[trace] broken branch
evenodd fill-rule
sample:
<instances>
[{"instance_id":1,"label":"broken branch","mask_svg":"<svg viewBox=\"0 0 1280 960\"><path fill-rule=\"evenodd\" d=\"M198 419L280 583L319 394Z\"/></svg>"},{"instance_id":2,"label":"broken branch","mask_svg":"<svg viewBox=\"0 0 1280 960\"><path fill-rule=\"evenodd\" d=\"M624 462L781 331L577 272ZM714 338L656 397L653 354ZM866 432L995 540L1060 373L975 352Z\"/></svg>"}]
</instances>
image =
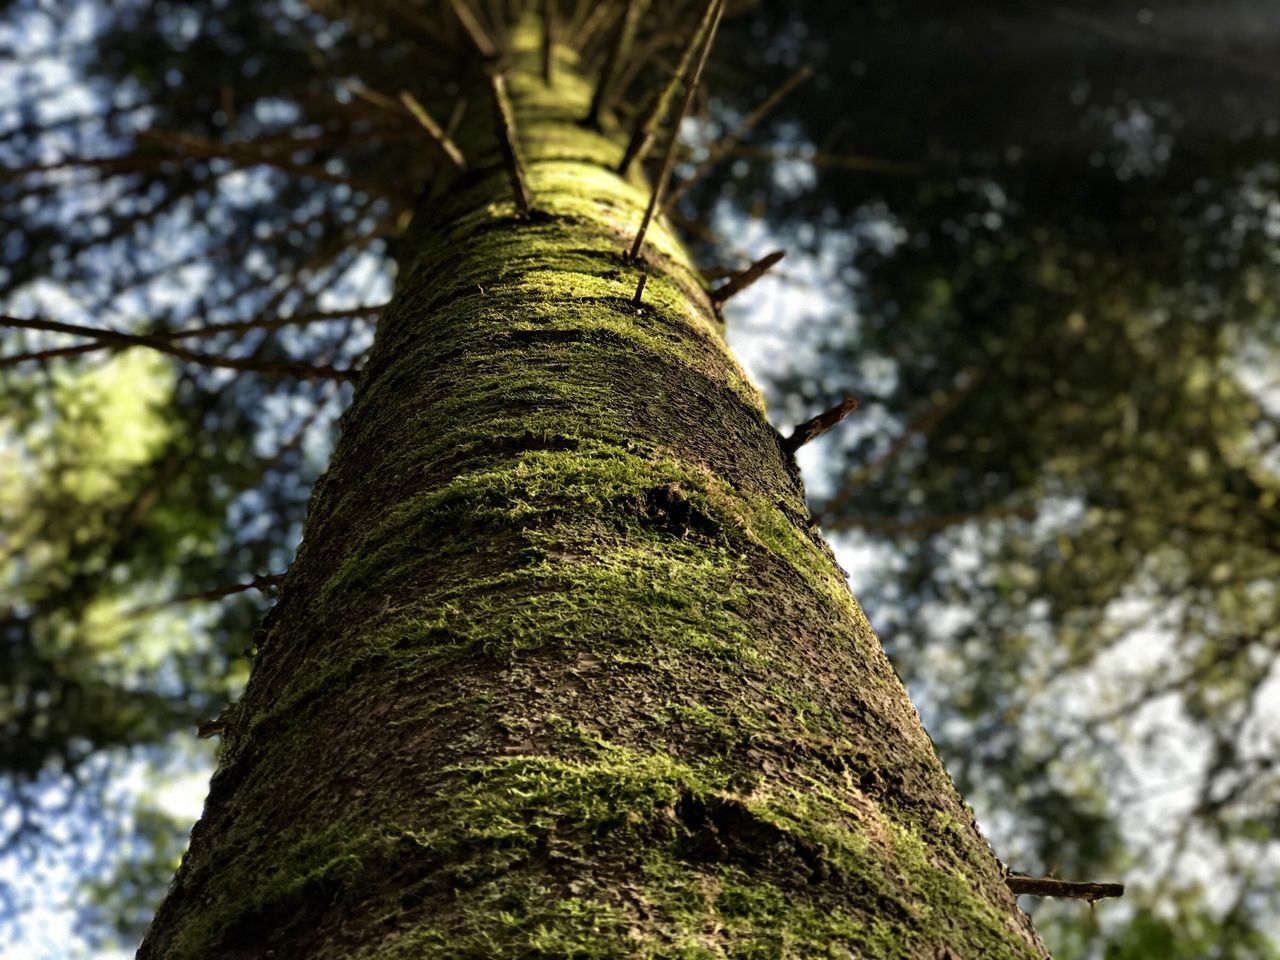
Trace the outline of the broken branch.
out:
<instances>
[{"instance_id":1,"label":"broken branch","mask_svg":"<svg viewBox=\"0 0 1280 960\"><path fill-rule=\"evenodd\" d=\"M859 402L855 397L847 396L838 405L797 426L791 435L782 442L783 451L792 455L801 447L818 438L839 424L858 407Z\"/></svg>"},{"instance_id":2,"label":"broken branch","mask_svg":"<svg viewBox=\"0 0 1280 960\"><path fill-rule=\"evenodd\" d=\"M667 205L672 206L677 203L687 190L702 180L707 174L730 154L735 146L744 138L797 86L812 75L812 69L806 65L798 70L744 118L737 128L710 147L707 156L668 198Z\"/></svg>"},{"instance_id":3,"label":"broken branch","mask_svg":"<svg viewBox=\"0 0 1280 960\"><path fill-rule=\"evenodd\" d=\"M721 304L733 296L748 288L761 278L770 269L784 258L787 253L783 250L777 250L756 261L743 271L735 274L724 284L711 292L711 299L716 304Z\"/></svg>"},{"instance_id":4,"label":"broken branch","mask_svg":"<svg viewBox=\"0 0 1280 960\"><path fill-rule=\"evenodd\" d=\"M495 127L502 156L511 184L517 208L526 217L531 213L531 200L524 180L521 157L518 150L514 115L506 88L505 77L500 73L495 72L490 75L495 109Z\"/></svg>"},{"instance_id":5,"label":"broken branch","mask_svg":"<svg viewBox=\"0 0 1280 960\"><path fill-rule=\"evenodd\" d=\"M452 164L461 172L466 171L466 162L464 156L445 131L434 119L418 100L408 90L401 90L399 97L404 106L427 132L446 155Z\"/></svg>"},{"instance_id":6,"label":"broken branch","mask_svg":"<svg viewBox=\"0 0 1280 960\"><path fill-rule=\"evenodd\" d=\"M696 30L692 33L677 65L667 83L655 96L637 122L623 156L616 169L620 175L625 176L633 162L642 159L652 145L657 125L668 110L677 88L686 75L716 13L717 0L710 0Z\"/></svg>"},{"instance_id":7,"label":"broken branch","mask_svg":"<svg viewBox=\"0 0 1280 960\"><path fill-rule=\"evenodd\" d=\"M723 0L713 0L714 11L700 50L697 63L688 83L682 103L672 122L670 139L659 177L655 184L646 210L629 255L630 260L635 261L638 257L649 225L661 202L671 178L673 169L680 125L691 104L715 38L716 31L722 15L724 6Z\"/></svg>"},{"instance_id":8,"label":"broken branch","mask_svg":"<svg viewBox=\"0 0 1280 960\"><path fill-rule=\"evenodd\" d=\"M1035 877L1010 873L1006 878L1006 884L1014 895L1028 895L1048 897L1082 899L1092 903L1101 899L1122 897L1124 893L1124 883L1075 882L1060 880L1050 877Z\"/></svg>"}]
</instances>

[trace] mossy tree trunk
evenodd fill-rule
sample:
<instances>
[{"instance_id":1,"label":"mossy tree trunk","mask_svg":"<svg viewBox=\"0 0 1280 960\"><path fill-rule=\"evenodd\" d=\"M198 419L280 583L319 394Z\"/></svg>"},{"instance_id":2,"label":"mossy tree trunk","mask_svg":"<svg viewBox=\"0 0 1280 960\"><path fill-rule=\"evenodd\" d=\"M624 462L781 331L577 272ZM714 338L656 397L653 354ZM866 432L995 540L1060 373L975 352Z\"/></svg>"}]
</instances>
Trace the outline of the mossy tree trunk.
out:
<instances>
[{"instance_id":1,"label":"mossy tree trunk","mask_svg":"<svg viewBox=\"0 0 1280 960\"><path fill-rule=\"evenodd\" d=\"M533 211L520 216L489 120L473 107L459 138L471 168L423 206L330 470L314 494L304 543L266 625L248 691L228 722L222 759L185 861L141 951L142 958L693 957L1044 957L827 547L810 525L795 466L726 345L704 286L677 240L660 221L647 234L644 307L631 304L638 272L624 259L648 198L647 184L612 173L626 137L582 126L592 91L564 50L551 88L541 78L536 24L515 39L508 81Z\"/></svg>"}]
</instances>

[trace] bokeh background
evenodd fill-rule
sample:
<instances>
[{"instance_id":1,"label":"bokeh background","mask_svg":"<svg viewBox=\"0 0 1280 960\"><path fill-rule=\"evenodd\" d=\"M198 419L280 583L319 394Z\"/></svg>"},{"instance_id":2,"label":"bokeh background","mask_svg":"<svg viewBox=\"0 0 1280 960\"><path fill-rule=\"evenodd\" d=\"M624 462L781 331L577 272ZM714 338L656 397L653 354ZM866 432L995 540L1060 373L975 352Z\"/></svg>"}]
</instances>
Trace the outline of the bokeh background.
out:
<instances>
[{"instance_id":1,"label":"bokeh background","mask_svg":"<svg viewBox=\"0 0 1280 960\"><path fill-rule=\"evenodd\" d=\"M1128 882L1126 897L1094 906L1023 899L1057 958L1259 958L1280 956L1280 677L1280 322L1280 6L1273 1L733 0L694 115L681 125L677 217L711 276L784 248L783 264L727 306L729 335L783 430L852 393L863 405L844 426L801 452L812 505L947 764L1002 860L1020 872ZM253 632L298 541L309 488L324 466L378 311L393 289L396 247L419 191L442 167L408 114L380 97L408 89L442 119L484 107L457 99L458 25L437 0L131 0L0 3L0 641L0 958L128 957L180 857L217 752L194 731L238 695L253 657ZM615 102L625 124L674 67L699 2L651 0ZM616 6L562 0L559 30L599 63L615 31ZM495 26L513 4L477 2L478 16Z\"/></svg>"}]
</instances>

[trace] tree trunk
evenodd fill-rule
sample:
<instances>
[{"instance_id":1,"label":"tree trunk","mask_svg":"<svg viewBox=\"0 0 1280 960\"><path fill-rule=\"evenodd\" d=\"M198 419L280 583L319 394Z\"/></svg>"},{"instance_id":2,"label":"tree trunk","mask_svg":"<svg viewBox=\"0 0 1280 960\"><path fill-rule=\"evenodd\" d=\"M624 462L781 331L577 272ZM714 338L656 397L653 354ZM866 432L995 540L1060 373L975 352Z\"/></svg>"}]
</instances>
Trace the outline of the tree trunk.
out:
<instances>
[{"instance_id":1,"label":"tree trunk","mask_svg":"<svg viewBox=\"0 0 1280 960\"><path fill-rule=\"evenodd\" d=\"M649 196L646 183L613 174L626 137L582 125L593 91L561 49L552 88L542 82L536 27L516 35L508 79L533 212L522 216L478 89L458 138L470 170L420 208L398 281L330 467L314 493L304 543L265 625L249 688L227 723L222 759L187 856L138 956L148 958L863 957L1045 957L831 555L809 521L795 464L766 420L760 398L729 354L703 282L661 219L648 232L643 307L632 305L638 269L624 260Z\"/></svg>"}]
</instances>

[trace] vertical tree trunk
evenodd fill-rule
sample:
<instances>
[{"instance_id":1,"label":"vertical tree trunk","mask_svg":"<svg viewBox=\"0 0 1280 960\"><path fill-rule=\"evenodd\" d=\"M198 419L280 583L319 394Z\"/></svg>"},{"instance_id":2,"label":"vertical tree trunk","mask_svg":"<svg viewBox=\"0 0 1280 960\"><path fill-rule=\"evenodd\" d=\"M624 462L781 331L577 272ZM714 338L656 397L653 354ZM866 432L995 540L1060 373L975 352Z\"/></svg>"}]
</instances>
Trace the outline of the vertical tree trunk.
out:
<instances>
[{"instance_id":1,"label":"vertical tree trunk","mask_svg":"<svg viewBox=\"0 0 1280 960\"><path fill-rule=\"evenodd\" d=\"M631 304L638 272L623 259L647 201L647 185L613 174L625 137L583 127L592 92L562 49L550 89L542 82L536 24L516 37L509 83L533 211L520 216L477 90L459 140L471 170L424 207L330 469L314 494L304 544L266 624L249 688L229 723L221 762L186 859L139 955L146 958L675 957L1045 957L826 547L809 523L795 466L765 418L759 397L726 350L710 299L679 243L660 222L649 230L644 307Z\"/></svg>"}]
</instances>

